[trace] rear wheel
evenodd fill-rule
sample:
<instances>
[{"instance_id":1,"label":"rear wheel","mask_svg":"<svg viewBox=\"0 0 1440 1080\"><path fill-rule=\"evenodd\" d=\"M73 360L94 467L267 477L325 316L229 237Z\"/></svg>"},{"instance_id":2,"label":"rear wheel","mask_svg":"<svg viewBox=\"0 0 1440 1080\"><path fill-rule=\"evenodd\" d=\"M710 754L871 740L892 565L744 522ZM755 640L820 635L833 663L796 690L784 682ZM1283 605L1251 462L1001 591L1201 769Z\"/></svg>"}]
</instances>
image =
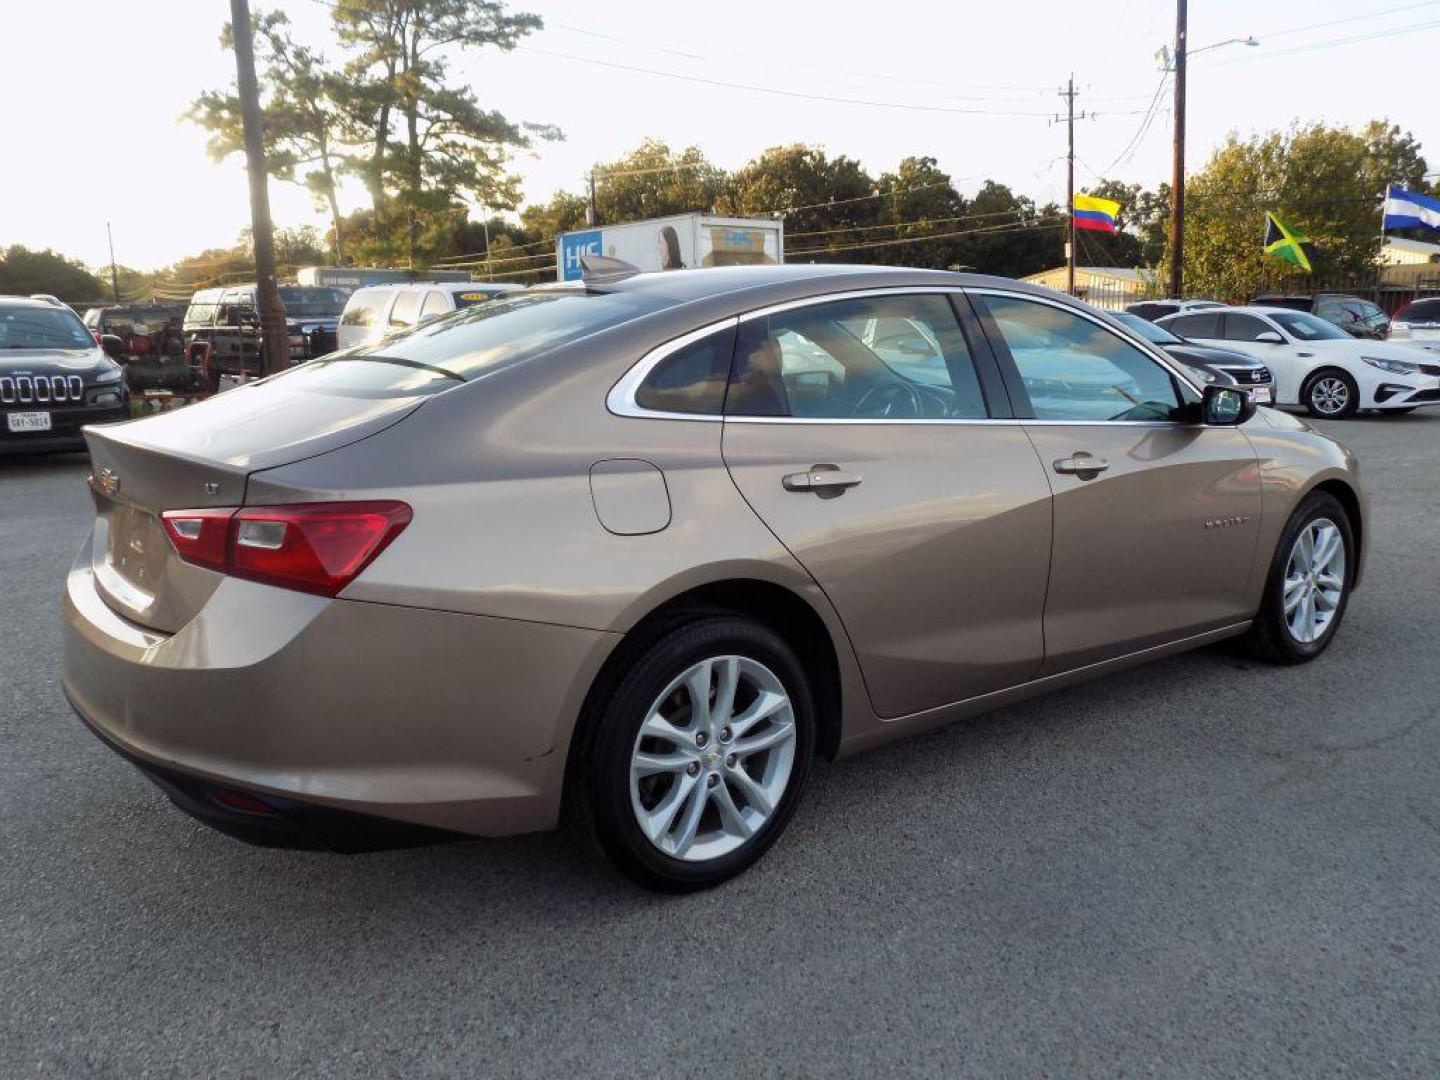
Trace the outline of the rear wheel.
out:
<instances>
[{"instance_id":1,"label":"rear wheel","mask_svg":"<svg viewBox=\"0 0 1440 1080\"><path fill-rule=\"evenodd\" d=\"M1332 495L1314 491L1302 501L1285 528L1274 555L1261 606L1246 642L1253 653L1272 662L1288 664L1303 663L1316 657L1328 647L1339 627L1347 605L1355 564L1353 527L1343 507Z\"/></svg>"},{"instance_id":2,"label":"rear wheel","mask_svg":"<svg viewBox=\"0 0 1440 1080\"><path fill-rule=\"evenodd\" d=\"M1337 369L1323 369L1312 374L1305 382L1301 395L1301 401L1312 416L1327 419L1339 419L1351 417L1359 408L1359 389L1350 375Z\"/></svg>"},{"instance_id":3,"label":"rear wheel","mask_svg":"<svg viewBox=\"0 0 1440 1080\"><path fill-rule=\"evenodd\" d=\"M598 718L589 748L577 763L577 815L615 865L640 884L663 891L684 892L713 886L743 871L763 854L784 829L801 795L813 757L814 723L811 694L800 662L782 638L757 622L735 615L705 616L671 629L636 657Z\"/></svg>"}]
</instances>

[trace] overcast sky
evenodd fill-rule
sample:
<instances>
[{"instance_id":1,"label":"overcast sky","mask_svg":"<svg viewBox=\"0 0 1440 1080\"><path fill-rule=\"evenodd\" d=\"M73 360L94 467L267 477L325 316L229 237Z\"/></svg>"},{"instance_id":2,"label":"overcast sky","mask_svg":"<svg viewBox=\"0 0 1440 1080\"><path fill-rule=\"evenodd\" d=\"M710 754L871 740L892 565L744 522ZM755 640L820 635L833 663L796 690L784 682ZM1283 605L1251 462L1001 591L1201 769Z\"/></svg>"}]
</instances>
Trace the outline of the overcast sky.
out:
<instances>
[{"instance_id":1,"label":"overcast sky","mask_svg":"<svg viewBox=\"0 0 1440 1080\"><path fill-rule=\"evenodd\" d=\"M990 176L1040 200L1064 200L1064 128L1048 120L1063 105L1055 93L1072 69L1089 119L1077 125L1077 181L1082 187L1098 173L1151 185L1169 177L1170 98L1132 147L1161 78L1154 53L1173 37L1173 0L946 2L887 0L882 5L734 0L722 5L635 0L537 2L517 6L543 15L548 26L512 54L466 54L454 66L483 102L514 119L557 124L566 136L516 160L528 200L542 201L558 188L579 189L589 164L615 158L648 136L699 147L720 166L736 168L767 146L801 141L856 157L875 175L911 154L933 154L967 194ZM233 57L218 50L217 34L229 11L225 0L49 0L10 7L5 16L7 45L0 75L6 151L0 163L0 243L49 247L97 265L106 259L105 224L113 222L117 260L147 270L207 247L229 245L250 219L242 164L238 157L216 165L206 157L203 134L178 118L198 91L225 85L233 75ZM1230 45L1194 59L1190 84L1189 157L1197 169L1232 128L1247 133L1310 120L1354 124L1386 116L1415 133L1440 169L1440 110L1435 107L1433 72L1440 35L1440 0L1199 0L1191 4L1191 48L1254 34L1261 46ZM326 224L303 189L272 183L272 204L277 225ZM317 0L286 0L298 37L319 45L327 40L328 9ZM344 191L346 210L363 204L358 187Z\"/></svg>"}]
</instances>

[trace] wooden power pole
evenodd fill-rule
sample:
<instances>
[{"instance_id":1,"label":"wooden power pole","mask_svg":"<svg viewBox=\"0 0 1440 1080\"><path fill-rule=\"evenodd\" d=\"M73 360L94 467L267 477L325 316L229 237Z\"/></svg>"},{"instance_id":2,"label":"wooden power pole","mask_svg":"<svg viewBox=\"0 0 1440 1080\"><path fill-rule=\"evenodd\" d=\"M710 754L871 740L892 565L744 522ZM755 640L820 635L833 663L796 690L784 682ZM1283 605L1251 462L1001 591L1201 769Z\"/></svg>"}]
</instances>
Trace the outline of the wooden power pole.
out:
<instances>
[{"instance_id":1,"label":"wooden power pole","mask_svg":"<svg viewBox=\"0 0 1440 1080\"><path fill-rule=\"evenodd\" d=\"M1174 135L1170 240L1171 256L1169 294L1174 298L1184 297L1183 262L1185 191L1185 126L1187 51L1187 0L1177 0L1177 19L1174 58L1175 93L1174 110Z\"/></svg>"},{"instance_id":2,"label":"wooden power pole","mask_svg":"<svg viewBox=\"0 0 1440 1080\"><path fill-rule=\"evenodd\" d=\"M289 365L289 338L284 307L278 289L272 223L268 198L268 176L264 152L263 125L254 60L252 28L248 0L230 0L238 90L241 106L252 216L252 235L256 273L256 303L261 335L261 371L267 375L280 371Z\"/></svg>"},{"instance_id":3,"label":"wooden power pole","mask_svg":"<svg viewBox=\"0 0 1440 1080\"><path fill-rule=\"evenodd\" d=\"M1076 93L1072 74L1065 89L1059 93L1067 102L1068 149L1067 154L1067 216L1066 237L1067 293L1073 296L1076 291L1075 275L1076 265L1076 234L1074 208L1075 190L1074 176L1075 172L1074 126L1077 118L1074 108ZM1078 118L1084 119L1083 112Z\"/></svg>"}]
</instances>

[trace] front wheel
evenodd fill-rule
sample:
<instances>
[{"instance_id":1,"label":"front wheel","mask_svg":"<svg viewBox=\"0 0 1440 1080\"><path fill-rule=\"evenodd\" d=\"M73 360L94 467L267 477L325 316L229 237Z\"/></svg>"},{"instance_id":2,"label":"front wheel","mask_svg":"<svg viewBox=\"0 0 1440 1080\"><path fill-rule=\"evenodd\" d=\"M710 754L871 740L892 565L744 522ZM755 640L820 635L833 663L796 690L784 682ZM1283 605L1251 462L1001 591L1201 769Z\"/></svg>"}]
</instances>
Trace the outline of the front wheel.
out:
<instances>
[{"instance_id":1,"label":"front wheel","mask_svg":"<svg viewBox=\"0 0 1440 1080\"><path fill-rule=\"evenodd\" d=\"M1326 492L1313 492L1301 502L1282 534L1273 559L1262 602L1246 643L1261 658L1284 664L1304 663L1320 655L1334 638L1344 614L1354 576L1355 554L1353 526L1340 502Z\"/></svg>"},{"instance_id":2,"label":"front wheel","mask_svg":"<svg viewBox=\"0 0 1440 1080\"><path fill-rule=\"evenodd\" d=\"M1346 373L1337 369L1324 369L1311 375L1302 388L1301 401L1311 415L1323 419L1341 419L1351 417L1359 409L1359 392L1355 381Z\"/></svg>"},{"instance_id":3,"label":"front wheel","mask_svg":"<svg viewBox=\"0 0 1440 1080\"><path fill-rule=\"evenodd\" d=\"M789 644L762 624L736 615L701 616L675 627L636 656L598 717L589 751L577 762L581 824L590 830L610 859L637 883L663 891L684 892L713 886L743 871L766 851L785 827L801 796L813 755L815 725L811 692L802 666Z\"/></svg>"}]
</instances>

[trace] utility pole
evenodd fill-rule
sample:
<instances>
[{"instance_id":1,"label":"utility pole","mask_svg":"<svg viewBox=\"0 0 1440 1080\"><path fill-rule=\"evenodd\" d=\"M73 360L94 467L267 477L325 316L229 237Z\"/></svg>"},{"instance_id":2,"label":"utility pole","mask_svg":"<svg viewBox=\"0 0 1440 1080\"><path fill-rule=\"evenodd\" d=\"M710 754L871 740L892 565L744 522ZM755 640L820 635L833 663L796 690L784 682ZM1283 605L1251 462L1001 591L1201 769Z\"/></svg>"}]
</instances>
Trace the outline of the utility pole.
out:
<instances>
[{"instance_id":1,"label":"utility pole","mask_svg":"<svg viewBox=\"0 0 1440 1080\"><path fill-rule=\"evenodd\" d=\"M1074 108L1076 93L1072 74L1065 89L1059 92L1067 104L1068 149L1067 154L1067 219L1066 236L1067 292L1073 296L1076 291L1075 276L1076 262L1076 235L1074 211L1075 186L1074 179L1075 165L1074 132L1075 119L1085 119L1085 114L1076 115Z\"/></svg>"},{"instance_id":2,"label":"utility pole","mask_svg":"<svg viewBox=\"0 0 1440 1080\"><path fill-rule=\"evenodd\" d=\"M278 291L272 223L268 198L268 177L263 144L263 118L260 107L254 61L252 28L248 0L230 0L238 90L241 106L252 216L252 234L256 272L256 304L261 334L261 370L266 376L282 370L289 364L289 340L283 303Z\"/></svg>"},{"instance_id":3,"label":"utility pole","mask_svg":"<svg viewBox=\"0 0 1440 1080\"><path fill-rule=\"evenodd\" d=\"M1177 21L1173 64L1175 79L1173 167L1170 233L1171 258L1169 292L1172 298L1183 298L1185 171L1185 123L1187 55L1187 0L1177 0Z\"/></svg>"},{"instance_id":4,"label":"utility pole","mask_svg":"<svg viewBox=\"0 0 1440 1080\"><path fill-rule=\"evenodd\" d=\"M109 247L110 263L110 273L112 285L112 296L115 304L119 305L118 278L113 243L113 234L111 230L111 223L107 220L107 239Z\"/></svg>"},{"instance_id":5,"label":"utility pole","mask_svg":"<svg viewBox=\"0 0 1440 1080\"><path fill-rule=\"evenodd\" d=\"M586 213L586 224L591 227L598 225L599 221L596 203L596 185L594 168L589 172L589 200Z\"/></svg>"}]
</instances>

